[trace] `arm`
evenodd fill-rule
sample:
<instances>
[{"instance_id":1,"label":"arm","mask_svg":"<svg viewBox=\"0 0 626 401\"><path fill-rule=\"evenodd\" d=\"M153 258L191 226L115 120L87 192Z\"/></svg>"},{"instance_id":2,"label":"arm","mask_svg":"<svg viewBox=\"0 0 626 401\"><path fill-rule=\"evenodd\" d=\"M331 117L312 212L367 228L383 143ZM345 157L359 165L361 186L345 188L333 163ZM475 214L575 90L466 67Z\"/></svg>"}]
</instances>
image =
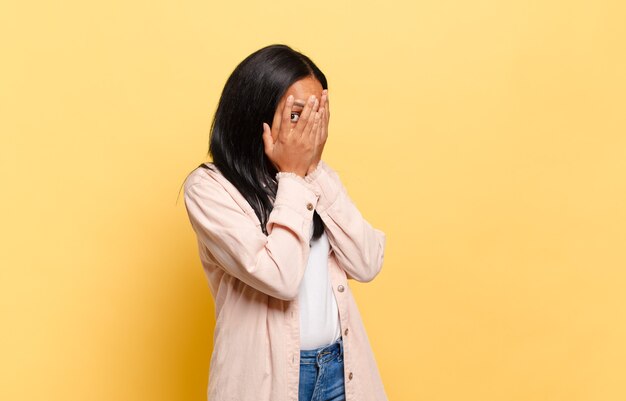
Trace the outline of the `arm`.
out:
<instances>
[{"instance_id":1,"label":"arm","mask_svg":"<svg viewBox=\"0 0 626 401\"><path fill-rule=\"evenodd\" d=\"M310 174L304 177L307 182L314 186L320 195L316 210L325 223L329 240L337 258L339 264L347 274L347 276L360 282L368 282L373 280L382 269L386 239L385 233L371 226L364 218L350 198L337 173L321 159L318 165Z\"/></svg>"},{"instance_id":2,"label":"arm","mask_svg":"<svg viewBox=\"0 0 626 401\"><path fill-rule=\"evenodd\" d=\"M299 286L304 274L310 250L311 223L318 196L300 176L283 175L278 180L278 188L274 206L267 223L268 237L260 229L232 198L220 183L209 177L186 184L184 194L186 209L193 228L199 240L210 252L225 271L258 290L277 298L285 300L294 299L298 294ZM306 206L312 204L311 210Z\"/></svg>"}]
</instances>

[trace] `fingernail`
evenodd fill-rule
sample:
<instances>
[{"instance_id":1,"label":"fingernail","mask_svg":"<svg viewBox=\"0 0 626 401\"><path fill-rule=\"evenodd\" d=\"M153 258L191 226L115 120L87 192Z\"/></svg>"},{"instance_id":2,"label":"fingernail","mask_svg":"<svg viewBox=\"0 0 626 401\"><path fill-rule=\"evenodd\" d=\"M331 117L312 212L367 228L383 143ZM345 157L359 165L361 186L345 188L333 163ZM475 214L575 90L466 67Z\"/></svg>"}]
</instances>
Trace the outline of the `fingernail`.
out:
<instances>
[{"instance_id":1,"label":"fingernail","mask_svg":"<svg viewBox=\"0 0 626 401\"><path fill-rule=\"evenodd\" d=\"M287 99L288 102L289 100L289 102L293 100L293 95L289 95Z\"/></svg>"},{"instance_id":2,"label":"fingernail","mask_svg":"<svg viewBox=\"0 0 626 401\"><path fill-rule=\"evenodd\" d=\"M312 105L313 104L315 103L316 97L313 95L311 95L309 99L309 101Z\"/></svg>"}]
</instances>

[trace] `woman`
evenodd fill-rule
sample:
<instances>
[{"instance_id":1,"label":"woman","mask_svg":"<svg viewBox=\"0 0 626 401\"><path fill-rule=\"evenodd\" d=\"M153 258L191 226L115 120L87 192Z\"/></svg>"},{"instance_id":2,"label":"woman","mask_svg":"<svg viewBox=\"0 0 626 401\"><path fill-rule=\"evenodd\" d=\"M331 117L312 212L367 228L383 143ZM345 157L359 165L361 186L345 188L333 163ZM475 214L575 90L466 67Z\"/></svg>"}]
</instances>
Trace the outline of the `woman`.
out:
<instances>
[{"instance_id":1,"label":"woman","mask_svg":"<svg viewBox=\"0 0 626 401\"><path fill-rule=\"evenodd\" d=\"M387 399L370 344L347 279L369 282L381 271L386 234L367 223L351 200L337 173L320 158L328 135L329 103L326 78L317 66L306 56L284 45L271 45L254 52L237 66L225 84L212 124L209 150L214 162L202 164L189 174L184 185L185 206L193 229L197 236L200 257L216 307L216 322L208 385L208 401L316 401L321 400L382 401Z\"/></svg>"}]
</instances>

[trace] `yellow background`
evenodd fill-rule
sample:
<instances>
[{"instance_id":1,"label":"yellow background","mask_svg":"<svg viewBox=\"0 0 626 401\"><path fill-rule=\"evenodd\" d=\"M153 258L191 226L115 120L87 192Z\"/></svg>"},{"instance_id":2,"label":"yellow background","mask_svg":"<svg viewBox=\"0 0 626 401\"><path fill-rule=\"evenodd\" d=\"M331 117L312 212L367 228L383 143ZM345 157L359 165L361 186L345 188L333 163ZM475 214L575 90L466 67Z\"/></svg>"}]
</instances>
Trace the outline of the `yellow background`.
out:
<instances>
[{"instance_id":1,"label":"yellow background","mask_svg":"<svg viewBox=\"0 0 626 401\"><path fill-rule=\"evenodd\" d=\"M0 276L0 400L204 400L214 323L213 306L179 190L186 174L206 158L209 125L225 80L238 62L255 50L271 43L285 43L310 56L328 76L332 113L329 137L323 158L336 169L365 218L388 235L383 272L370 284L351 282L391 401L521 400L609 401L626 399L626 8L621 1L359 1L274 2L115 1L12 1L0 5L0 177L2 182Z\"/></svg>"}]
</instances>

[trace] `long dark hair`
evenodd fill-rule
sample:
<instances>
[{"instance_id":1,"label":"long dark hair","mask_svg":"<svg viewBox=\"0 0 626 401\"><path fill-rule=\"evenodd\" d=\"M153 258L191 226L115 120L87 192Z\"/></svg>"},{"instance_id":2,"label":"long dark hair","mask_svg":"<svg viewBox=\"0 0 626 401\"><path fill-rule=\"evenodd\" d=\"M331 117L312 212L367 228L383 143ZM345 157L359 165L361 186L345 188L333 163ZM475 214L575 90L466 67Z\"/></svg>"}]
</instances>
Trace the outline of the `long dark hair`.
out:
<instances>
[{"instance_id":1,"label":"long dark hair","mask_svg":"<svg viewBox=\"0 0 626 401\"><path fill-rule=\"evenodd\" d=\"M327 89L326 77L310 58L286 45L274 44L262 48L247 56L233 71L227 81L223 90L212 122L208 153L213 157L213 163L219 170L239 191L252 207L259 219L263 233L267 236L266 224L273 207L278 185L275 178L277 171L265 153L262 136L263 130L262 123L266 122L271 126L279 101L294 82L307 77L313 77L320 82L323 89ZM319 238L324 230L323 220L315 210L313 216L313 239ZM198 167L211 168L211 163L203 163Z\"/></svg>"}]
</instances>

